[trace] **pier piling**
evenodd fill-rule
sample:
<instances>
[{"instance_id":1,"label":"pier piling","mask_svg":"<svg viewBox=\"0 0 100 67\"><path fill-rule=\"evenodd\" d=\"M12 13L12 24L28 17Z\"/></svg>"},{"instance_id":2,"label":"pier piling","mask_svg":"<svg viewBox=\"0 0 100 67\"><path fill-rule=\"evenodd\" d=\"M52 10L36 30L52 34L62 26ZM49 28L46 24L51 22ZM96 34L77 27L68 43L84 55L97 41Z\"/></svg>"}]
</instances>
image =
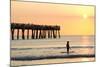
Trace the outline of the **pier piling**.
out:
<instances>
[{"instance_id":1,"label":"pier piling","mask_svg":"<svg viewBox=\"0 0 100 67\"><path fill-rule=\"evenodd\" d=\"M25 38L26 37L28 38L26 39L29 39L30 33L30 29L31 31L31 39L38 39L51 38L57 38L57 35L60 39L60 26L55 25L57 26L44 25L40 25L30 24L16 23L11 23L11 37L13 41L15 39L14 34L17 33L17 39L19 39L20 35L23 35L22 36L23 41ZM27 36L26 36L25 35L25 31L27 31L26 35L27 34ZM21 30L21 34L18 33L20 33L20 29ZM17 29L17 31L14 30Z\"/></svg>"}]
</instances>

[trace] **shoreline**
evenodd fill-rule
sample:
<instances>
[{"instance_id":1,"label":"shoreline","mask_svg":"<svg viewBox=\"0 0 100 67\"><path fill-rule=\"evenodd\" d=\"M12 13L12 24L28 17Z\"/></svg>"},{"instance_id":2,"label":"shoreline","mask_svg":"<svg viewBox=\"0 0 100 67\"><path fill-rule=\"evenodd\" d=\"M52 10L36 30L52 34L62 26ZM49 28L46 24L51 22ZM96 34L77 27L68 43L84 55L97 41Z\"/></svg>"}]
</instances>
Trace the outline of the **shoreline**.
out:
<instances>
[{"instance_id":1,"label":"shoreline","mask_svg":"<svg viewBox=\"0 0 100 67\"><path fill-rule=\"evenodd\" d=\"M79 55L73 54L74 55L70 54L68 55L56 55L52 56L54 55L50 56L29 56L17 57L13 57L9 58L12 60L10 61L14 60L19 61L32 60L37 60L48 59L52 59L65 58L76 58L85 57L83 58L95 57L95 54L88 54L90 55L86 54L77 54Z\"/></svg>"}]
</instances>

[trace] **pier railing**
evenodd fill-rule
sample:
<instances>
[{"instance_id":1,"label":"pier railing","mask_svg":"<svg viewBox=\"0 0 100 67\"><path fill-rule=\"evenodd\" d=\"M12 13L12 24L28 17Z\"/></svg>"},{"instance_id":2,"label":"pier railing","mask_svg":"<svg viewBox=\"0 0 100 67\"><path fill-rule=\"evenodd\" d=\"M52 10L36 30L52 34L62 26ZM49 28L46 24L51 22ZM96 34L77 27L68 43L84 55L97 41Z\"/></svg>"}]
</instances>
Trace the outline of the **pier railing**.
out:
<instances>
[{"instance_id":1,"label":"pier railing","mask_svg":"<svg viewBox=\"0 0 100 67\"><path fill-rule=\"evenodd\" d=\"M60 39L60 26L54 25L56 26L48 25L41 25L31 24L17 23L11 23L11 36L13 41L15 39L14 34L15 36L15 30L17 30L17 39L19 39L19 33L20 31L18 30L21 30L21 33L22 37L21 35L22 39L26 39L24 38L27 37L28 40L30 35L31 37L31 39L38 39L51 38L55 38L59 37ZM26 37L25 34L25 30L27 30L27 35ZM30 34L29 30L31 30L31 35L28 34Z\"/></svg>"}]
</instances>

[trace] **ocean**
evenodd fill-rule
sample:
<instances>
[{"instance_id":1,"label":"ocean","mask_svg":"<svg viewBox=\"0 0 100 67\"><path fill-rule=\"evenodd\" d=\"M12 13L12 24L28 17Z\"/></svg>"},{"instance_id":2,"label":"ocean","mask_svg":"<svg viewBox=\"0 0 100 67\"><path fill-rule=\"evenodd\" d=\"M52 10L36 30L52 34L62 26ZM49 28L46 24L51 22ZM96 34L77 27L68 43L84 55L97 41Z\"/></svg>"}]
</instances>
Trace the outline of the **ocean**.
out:
<instances>
[{"instance_id":1,"label":"ocean","mask_svg":"<svg viewBox=\"0 0 100 67\"><path fill-rule=\"evenodd\" d=\"M23 39L16 40L18 39L12 40L11 41L11 66L25 66L46 64L51 64L66 63L80 62L95 61L95 36L93 35L83 35L85 36L79 35L68 35L70 36L66 35L68 36L62 36L59 38L51 39L45 38L47 39L30 39L26 40L28 39L22 40ZM68 40L71 48L69 54L67 54L66 44Z\"/></svg>"}]
</instances>

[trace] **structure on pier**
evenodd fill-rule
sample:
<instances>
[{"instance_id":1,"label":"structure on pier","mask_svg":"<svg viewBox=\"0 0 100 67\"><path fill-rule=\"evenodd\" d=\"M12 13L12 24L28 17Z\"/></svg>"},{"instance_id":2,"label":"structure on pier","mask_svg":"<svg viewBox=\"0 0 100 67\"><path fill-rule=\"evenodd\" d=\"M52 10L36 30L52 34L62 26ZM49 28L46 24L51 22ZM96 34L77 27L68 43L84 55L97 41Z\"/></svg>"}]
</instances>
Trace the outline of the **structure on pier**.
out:
<instances>
[{"instance_id":1,"label":"structure on pier","mask_svg":"<svg viewBox=\"0 0 100 67\"><path fill-rule=\"evenodd\" d=\"M55 25L57 26L44 25L40 25L30 24L16 23L11 23L11 34L12 40L16 39L14 38L15 30L17 30L17 39L19 39L19 33L20 31L18 30L21 30L22 39L25 39L26 35L25 37L25 30L27 30L27 39L29 39L29 34L30 34L29 30L31 30L31 39L38 39L51 38L55 38L59 37L60 39L60 26Z\"/></svg>"}]
</instances>

